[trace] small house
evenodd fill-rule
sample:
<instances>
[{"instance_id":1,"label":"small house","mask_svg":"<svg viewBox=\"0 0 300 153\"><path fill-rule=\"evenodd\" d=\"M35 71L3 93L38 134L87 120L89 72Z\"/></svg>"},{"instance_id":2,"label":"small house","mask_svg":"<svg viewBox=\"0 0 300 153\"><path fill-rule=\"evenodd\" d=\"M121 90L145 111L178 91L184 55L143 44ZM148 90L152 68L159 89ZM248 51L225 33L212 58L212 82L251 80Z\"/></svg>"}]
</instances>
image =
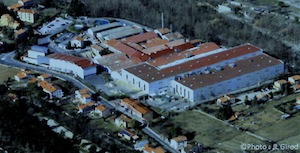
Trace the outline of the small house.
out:
<instances>
[{"instance_id":1,"label":"small house","mask_svg":"<svg viewBox=\"0 0 300 153\"><path fill-rule=\"evenodd\" d=\"M229 96L225 95L224 96L217 99L217 101L216 101L218 106L227 105L230 103L231 98Z\"/></svg>"},{"instance_id":2,"label":"small house","mask_svg":"<svg viewBox=\"0 0 300 153\"><path fill-rule=\"evenodd\" d=\"M32 77L31 71L23 69L21 71L17 73L14 77L16 81L20 82L20 81L28 79L31 75Z\"/></svg>"},{"instance_id":3,"label":"small house","mask_svg":"<svg viewBox=\"0 0 300 153\"><path fill-rule=\"evenodd\" d=\"M94 105L95 103L91 101L85 104L82 104L77 107L78 111L78 113L83 113L84 114L93 110L94 110L95 106Z\"/></svg>"},{"instance_id":4,"label":"small house","mask_svg":"<svg viewBox=\"0 0 300 153\"><path fill-rule=\"evenodd\" d=\"M77 90L75 92L75 97L78 101L79 99L79 102L86 104L88 102L92 100L91 94L88 89L84 88L85 89Z\"/></svg>"},{"instance_id":5,"label":"small house","mask_svg":"<svg viewBox=\"0 0 300 153\"><path fill-rule=\"evenodd\" d=\"M38 86L42 87L44 92L48 94L49 94L51 100L54 97L58 98L62 98L64 94L63 93L62 89L57 86L53 85L50 83L46 81L40 81L39 83L38 81Z\"/></svg>"},{"instance_id":6,"label":"small house","mask_svg":"<svg viewBox=\"0 0 300 153\"><path fill-rule=\"evenodd\" d=\"M177 150L182 149L184 149L187 145L187 137L185 136L180 136L176 137L172 139L171 138L170 145L171 147Z\"/></svg>"},{"instance_id":7,"label":"small house","mask_svg":"<svg viewBox=\"0 0 300 153\"><path fill-rule=\"evenodd\" d=\"M274 82L274 86L273 86L277 91L278 89L278 91L283 89L283 86L287 83L288 83L286 80L282 79L280 80L278 80Z\"/></svg>"},{"instance_id":8,"label":"small house","mask_svg":"<svg viewBox=\"0 0 300 153\"><path fill-rule=\"evenodd\" d=\"M84 40L81 36L77 36L75 37L70 41L71 47L77 48L81 48L84 47Z\"/></svg>"},{"instance_id":9,"label":"small house","mask_svg":"<svg viewBox=\"0 0 300 153\"><path fill-rule=\"evenodd\" d=\"M95 113L101 117L106 117L110 115L111 113L110 109L105 106L100 104L100 106L99 104L96 108L95 106Z\"/></svg>"},{"instance_id":10,"label":"small house","mask_svg":"<svg viewBox=\"0 0 300 153\"><path fill-rule=\"evenodd\" d=\"M300 91L300 85L298 84L293 86L292 87L294 92L296 92L296 93Z\"/></svg>"},{"instance_id":11,"label":"small house","mask_svg":"<svg viewBox=\"0 0 300 153\"><path fill-rule=\"evenodd\" d=\"M132 120L123 114L122 115L115 119L115 123L118 127L127 128L128 128L129 124L131 121Z\"/></svg>"},{"instance_id":12,"label":"small house","mask_svg":"<svg viewBox=\"0 0 300 153\"><path fill-rule=\"evenodd\" d=\"M119 136L127 140L135 142L139 137L133 132L127 129L121 131L118 133L118 137Z\"/></svg>"},{"instance_id":13,"label":"small house","mask_svg":"<svg viewBox=\"0 0 300 153\"><path fill-rule=\"evenodd\" d=\"M292 85L299 84L300 80L300 75L295 75L293 76L292 76L288 78L288 83L289 81Z\"/></svg>"}]
</instances>

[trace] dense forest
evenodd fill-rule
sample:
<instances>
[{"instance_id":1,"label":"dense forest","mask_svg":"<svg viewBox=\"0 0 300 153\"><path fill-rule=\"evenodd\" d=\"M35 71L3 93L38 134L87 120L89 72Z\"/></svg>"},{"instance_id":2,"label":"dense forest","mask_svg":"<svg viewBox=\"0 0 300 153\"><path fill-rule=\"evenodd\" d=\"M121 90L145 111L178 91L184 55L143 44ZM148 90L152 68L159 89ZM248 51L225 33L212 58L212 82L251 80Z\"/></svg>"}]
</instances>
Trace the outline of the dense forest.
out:
<instances>
[{"instance_id":1,"label":"dense forest","mask_svg":"<svg viewBox=\"0 0 300 153\"><path fill-rule=\"evenodd\" d=\"M41 122L35 117L28 113L30 109L27 104L23 101L13 104L8 101L1 99L0 104L0 147L9 152L46 152L53 153L62 152L71 153L78 152L78 149L74 145L72 141L64 139L59 135L55 133L48 127L46 122Z\"/></svg>"},{"instance_id":2,"label":"dense forest","mask_svg":"<svg viewBox=\"0 0 300 153\"><path fill-rule=\"evenodd\" d=\"M292 58L291 49L278 40L263 34L252 27L240 21L231 19L224 15L216 12L213 8L225 1L223 0L213 0L208 2L204 0L187 0L183 2L182 0L129 0L131 1L125 0L80 0L82 1L74 0L71 3L75 1L79 4L76 9L76 15L85 15L93 17L109 17L124 18L147 26L153 28L157 28L161 27L161 13L164 13L164 23L165 27L172 27L172 31L177 31L192 39L201 39L205 41L212 41L217 43L217 44L230 47L246 43L250 43L262 48L270 54L281 58L288 62Z\"/></svg>"}]
</instances>

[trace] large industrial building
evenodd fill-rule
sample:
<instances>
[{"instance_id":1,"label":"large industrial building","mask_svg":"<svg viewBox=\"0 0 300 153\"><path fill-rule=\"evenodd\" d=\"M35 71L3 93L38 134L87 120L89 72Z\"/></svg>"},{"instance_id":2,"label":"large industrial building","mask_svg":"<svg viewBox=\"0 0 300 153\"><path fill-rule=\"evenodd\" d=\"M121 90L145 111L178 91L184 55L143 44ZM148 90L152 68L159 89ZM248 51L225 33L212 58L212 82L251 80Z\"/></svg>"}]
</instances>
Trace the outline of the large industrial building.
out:
<instances>
[{"instance_id":1,"label":"large industrial building","mask_svg":"<svg viewBox=\"0 0 300 153\"><path fill-rule=\"evenodd\" d=\"M122 79L142 90L150 95L162 94L173 89L172 91L179 95L188 99L191 101L197 101L209 98L213 96L216 97L226 93L231 92L250 85L274 78L279 74L284 72L284 68L282 62L266 55L263 53L262 49L259 48L250 44L246 44L225 50L219 49L216 47L212 47L212 50L207 50L203 52L195 51L198 53L192 56L185 56L185 58L180 57L180 62L171 58L169 62L167 57L164 61L159 64L156 64L153 60L148 63L143 63L133 67L122 69ZM208 82L207 86L221 83L221 79L237 79L246 80L243 77L251 76L253 79L248 84L246 81L244 86L239 85L239 83L232 83L230 90L226 88L220 88L221 91L213 91L213 94L210 94L200 97L195 96L203 89L196 88L198 82L192 80L186 89L183 89L183 81L191 76L200 77L200 74L209 74L212 73L222 73L223 78L213 79ZM244 75L232 75L234 68L230 71L224 68L227 67L235 67L235 65L240 64L239 61L244 61L249 60L253 62L246 69L261 72L266 70L266 73L251 73L247 71L243 71ZM257 66L260 68L252 69L255 63L263 66ZM262 62L268 59L269 65ZM264 58L259 62L256 57ZM185 55L195 54L192 51ZM264 77L259 75L265 75L269 72L268 76ZM273 69L276 69L276 73L273 73ZM178 88L180 84L181 92ZM189 93L187 88L191 89ZM175 89L177 84L177 90ZM226 77L231 76L231 78ZM249 73L249 75L245 74Z\"/></svg>"},{"instance_id":2,"label":"large industrial building","mask_svg":"<svg viewBox=\"0 0 300 153\"><path fill-rule=\"evenodd\" d=\"M56 53L54 53L44 57L39 56L38 60L38 64L41 65L42 65L54 70L66 73L70 73L83 79L87 76L89 75L96 74L97 71L96 64L94 64L89 60L84 58L67 55Z\"/></svg>"},{"instance_id":3,"label":"large industrial building","mask_svg":"<svg viewBox=\"0 0 300 153\"><path fill-rule=\"evenodd\" d=\"M227 65L223 67L219 70L213 70L205 74L197 74L182 78L178 78L172 81L172 91L177 94L187 99L192 102L205 100L211 98L218 97L231 92L244 88L272 79L280 74L284 73L284 66L283 62L279 60L269 56L263 53L263 54L238 61L231 65Z\"/></svg>"}]
</instances>

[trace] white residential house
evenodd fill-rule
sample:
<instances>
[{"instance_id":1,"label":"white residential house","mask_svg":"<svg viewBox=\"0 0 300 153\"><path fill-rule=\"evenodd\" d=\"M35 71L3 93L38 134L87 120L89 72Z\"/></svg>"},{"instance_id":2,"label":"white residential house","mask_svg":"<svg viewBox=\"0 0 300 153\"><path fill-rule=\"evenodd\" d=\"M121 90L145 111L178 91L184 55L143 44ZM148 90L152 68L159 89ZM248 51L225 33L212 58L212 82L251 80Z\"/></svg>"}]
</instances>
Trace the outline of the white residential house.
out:
<instances>
[{"instance_id":1,"label":"white residential house","mask_svg":"<svg viewBox=\"0 0 300 153\"><path fill-rule=\"evenodd\" d=\"M20 81L28 79L29 76L31 76L31 72L27 70L22 69L21 71L17 73L14 77L16 81L20 82Z\"/></svg>"},{"instance_id":2,"label":"white residential house","mask_svg":"<svg viewBox=\"0 0 300 153\"><path fill-rule=\"evenodd\" d=\"M170 145L170 146L177 150L183 150L187 145L187 137L185 136L179 136L177 137L176 137L172 139L171 138Z\"/></svg>"},{"instance_id":3,"label":"white residential house","mask_svg":"<svg viewBox=\"0 0 300 153\"><path fill-rule=\"evenodd\" d=\"M282 79L280 80L275 81L273 87L277 90L282 90L283 86L284 85L289 82L285 81L287 80Z\"/></svg>"},{"instance_id":4,"label":"white residential house","mask_svg":"<svg viewBox=\"0 0 300 153\"><path fill-rule=\"evenodd\" d=\"M84 40L81 36L77 36L75 37L70 41L71 45L71 47L80 48L84 47Z\"/></svg>"},{"instance_id":5,"label":"white residential house","mask_svg":"<svg viewBox=\"0 0 300 153\"><path fill-rule=\"evenodd\" d=\"M128 109L131 114L138 116L147 120L150 121L153 119L153 112L146 107L142 105L139 101L135 101L128 98L127 98L120 100L120 105L123 106L127 109Z\"/></svg>"},{"instance_id":6,"label":"white residential house","mask_svg":"<svg viewBox=\"0 0 300 153\"><path fill-rule=\"evenodd\" d=\"M78 111L77 113L83 113L84 114L93 110L94 110L95 106L94 108L95 103L91 101L85 104L82 104L77 107Z\"/></svg>"},{"instance_id":7,"label":"white residential house","mask_svg":"<svg viewBox=\"0 0 300 153\"><path fill-rule=\"evenodd\" d=\"M288 82L289 82L293 85L298 84L300 81L300 75L295 75L293 76L292 76L288 78Z\"/></svg>"},{"instance_id":8,"label":"white residential house","mask_svg":"<svg viewBox=\"0 0 300 153\"><path fill-rule=\"evenodd\" d=\"M129 124L131 121L131 119L126 116L122 114L122 115L115 119L115 123L118 127L127 128L128 128Z\"/></svg>"},{"instance_id":9,"label":"white residential house","mask_svg":"<svg viewBox=\"0 0 300 153\"><path fill-rule=\"evenodd\" d=\"M22 21L28 22L31 23L35 23L35 22L37 18L37 12L33 10L29 9L20 9L17 14L18 14L19 19Z\"/></svg>"},{"instance_id":10,"label":"white residential house","mask_svg":"<svg viewBox=\"0 0 300 153\"><path fill-rule=\"evenodd\" d=\"M100 106L99 104L96 108L95 106L95 114L99 115L101 117L106 117L110 115L111 113L110 109L105 106L100 104Z\"/></svg>"},{"instance_id":11,"label":"white residential house","mask_svg":"<svg viewBox=\"0 0 300 153\"><path fill-rule=\"evenodd\" d=\"M127 129L125 129L121 131L118 133L118 137L119 136L127 140L135 142L139 137L133 132Z\"/></svg>"},{"instance_id":12,"label":"white residential house","mask_svg":"<svg viewBox=\"0 0 300 153\"><path fill-rule=\"evenodd\" d=\"M48 93L50 97L51 100L54 97L58 98L62 98L63 96L63 92L58 86L54 86L50 83L46 81L40 81L39 83L38 81L38 86L42 87L44 92Z\"/></svg>"},{"instance_id":13,"label":"white residential house","mask_svg":"<svg viewBox=\"0 0 300 153\"><path fill-rule=\"evenodd\" d=\"M75 93L75 98L80 102L86 104L86 103L91 101L92 100L91 98L91 94L88 89L83 89L79 90L76 90Z\"/></svg>"},{"instance_id":14,"label":"white residential house","mask_svg":"<svg viewBox=\"0 0 300 153\"><path fill-rule=\"evenodd\" d=\"M51 79L51 75L47 74L43 74L39 76L38 75L37 79L43 81L50 81Z\"/></svg>"}]
</instances>

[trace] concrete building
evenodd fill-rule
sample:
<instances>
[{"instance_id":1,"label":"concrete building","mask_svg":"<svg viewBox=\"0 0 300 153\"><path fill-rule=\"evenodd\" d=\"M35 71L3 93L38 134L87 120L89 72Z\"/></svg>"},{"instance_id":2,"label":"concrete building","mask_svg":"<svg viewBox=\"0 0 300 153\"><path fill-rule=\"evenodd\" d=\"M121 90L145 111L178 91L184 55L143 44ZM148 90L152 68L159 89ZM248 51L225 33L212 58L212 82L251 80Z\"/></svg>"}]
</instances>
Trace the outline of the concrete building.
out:
<instances>
[{"instance_id":1,"label":"concrete building","mask_svg":"<svg viewBox=\"0 0 300 153\"><path fill-rule=\"evenodd\" d=\"M37 18L37 12L33 10L29 9L20 9L17 14L18 14L19 19L22 21L28 22L31 23L35 23L35 22Z\"/></svg>"},{"instance_id":2,"label":"concrete building","mask_svg":"<svg viewBox=\"0 0 300 153\"><path fill-rule=\"evenodd\" d=\"M96 69L96 64L94 64L89 60L84 58L67 55L56 53L54 53L44 57L39 56L38 59L38 64L60 72L69 73L79 77L83 79L87 76L89 75L96 74L97 68Z\"/></svg>"},{"instance_id":3,"label":"concrete building","mask_svg":"<svg viewBox=\"0 0 300 153\"><path fill-rule=\"evenodd\" d=\"M256 56L262 54L262 50L259 48L249 44L239 46L220 52L214 52L214 54L206 54L208 55L197 59L190 60L182 63L161 69L155 67L145 63L133 67L122 69L122 79L127 82L142 90L151 95L154 95L164 93L171 88L171 81L176 78L180 78L198 73L204 73L212 69L219 69L224 66L232 64L239 60L245 59Z\"/></svg>"},{"instance_id":4,"label":"concrete building","mask_svg":"<svg viewBox=\"0 0 300 153\"><path fill-rule=\"evenodd\" d=\"M119 32L112 33L103 37L105 39L103 40L119 39L125 38L129 36L131 36L142 33L143 31L143 29L139 27L131 27L131 28L124 30L123 30Z\"/></svg>"},{"instance_id":5,"label":"concrete building","mask_svg":"<svg viewBox=\"0 0 300 153\"><path fill-rule=\"evenodd\" d=\"M31 47L30 51L29 49L27 53L28 55L23 57L23 61L33 64L38 64L37 58L39 57L37 56L41 56L43 57L47 55L48 55L49 51L50 50L46 47L38 46L31 46Z\"/></svg>"},{"instance_id":6,"label":"concrete building","mask_svg":"<svg viewBox=\"0 0 300 153\"><path fill-rule=\"evenodd\" d=\"M243 88L249 87L268 80L272 79L280 74L284 73L284 63L281 61L265 54L261 54L256 56L241 60L235 62L234 65L227 65L218 70L212 70L207 73L192 75L182 78L177 79L172 81L172 91L177 94L187 99L192 102L206 100L210 98L215 98L231 92L237 91Z\"/></svg>"},{"instance_id":7,"label":"concrete building","mask_svg":"<svg viewBox=\"0 0 300 153\"><path fill-rule=\"evenodd\" d=\"M91 28L88 29L87 32L91 37L96 37L96 33L102 32L102 31L111 29L116 28L123 26L123 24L119 22L114 22L112 23L107 24L99 26L98 26Z\"/></svg>"}]
</instances>

